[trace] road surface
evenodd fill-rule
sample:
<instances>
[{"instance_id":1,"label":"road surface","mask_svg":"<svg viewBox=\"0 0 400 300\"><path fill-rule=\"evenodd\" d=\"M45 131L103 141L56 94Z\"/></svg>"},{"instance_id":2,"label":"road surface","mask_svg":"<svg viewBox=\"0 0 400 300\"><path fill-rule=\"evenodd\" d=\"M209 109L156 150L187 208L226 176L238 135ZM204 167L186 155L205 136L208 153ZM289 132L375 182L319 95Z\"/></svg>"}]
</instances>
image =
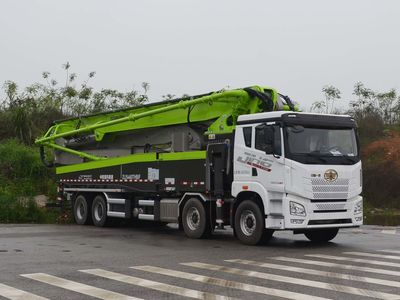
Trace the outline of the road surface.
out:
<instances>
[{"instance_id":1,"label":"road surface","mask_svg":"<svg viewBox=\"0 0 400 300\"><path fill-rule=\"evenodd\" d=\"M360 229L343 229L334 241L324 245L315 245L307 241L303 235L294 235L290 232L277 232L268 245L255 247L242 245L233 237L230 230L218 231L208 240L188 240L182 232L171 226L160 227L148 226L141 227L121 226L106 228L72 225L0 225L0 299L11 299L228 299L232 298L253 299L400 299L400 228L391 227L365 226Z\"/></svg>"}]
</instances>

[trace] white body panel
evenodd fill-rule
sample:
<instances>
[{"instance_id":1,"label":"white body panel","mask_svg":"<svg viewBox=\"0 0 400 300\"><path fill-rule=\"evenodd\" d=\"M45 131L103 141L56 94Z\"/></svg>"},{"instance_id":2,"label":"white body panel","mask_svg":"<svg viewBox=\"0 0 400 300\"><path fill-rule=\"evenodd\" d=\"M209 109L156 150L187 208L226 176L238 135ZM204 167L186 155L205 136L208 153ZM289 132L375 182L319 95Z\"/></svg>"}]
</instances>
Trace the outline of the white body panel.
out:
<instances>
[{"instance_id":1,"label":"white body panel","mask_svg":"<svg viewBox=\"0 0 400 300\"><path fill-rule=\"evenodd\" d=\"M236 197L243 192L253 192L259 195L264 205L265 223L266 228L298 230L315 228L336 227L350 227L363 225L363 210L355 212L356 205L362 205L361 189L361 162L351 165L304 164L284 157L283 128L279 129L282 140L281 149L282 156L267 154L263 151L255 149L255 139L254 128L262 123L258 121L251 123L253 119L265 119L268 125L272 123L267 120L279 118L285 111L242 116L238 119L249 124L237 126L235 136L234 161L234 179L232 185L232 196ZM290 201L303 206L306 214L302 216L291 215L290 208ZM253 127L251 146L246 146L242 127ZM327 170L336 170L337 178L331 181L324 179L324 175Z\"/></svg>"}]
</instances>

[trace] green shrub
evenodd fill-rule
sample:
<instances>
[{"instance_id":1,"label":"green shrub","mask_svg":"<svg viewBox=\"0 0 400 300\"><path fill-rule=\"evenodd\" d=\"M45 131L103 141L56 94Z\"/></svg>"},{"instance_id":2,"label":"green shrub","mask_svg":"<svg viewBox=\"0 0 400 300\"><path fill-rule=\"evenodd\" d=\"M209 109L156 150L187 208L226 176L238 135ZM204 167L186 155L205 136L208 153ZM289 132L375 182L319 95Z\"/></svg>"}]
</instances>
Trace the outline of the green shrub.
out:
<instances>
[{"instance_id":1,"label":"green shrub","mask_svg":"<svg viewBox=\"0 0 400 300\"><path fill-rule=\"evenodd\" d=\"M7 223L35 222L40 223L54 222L55 218L54 213L50 213L44 208L39 208L33 199L34 195L45 194L51 197L55 197L55 184L52 175L52 170L48 169L41 163L37 149L24 145L15 139L5 140L0 142L0 222Z\"/></svg>"}]
</instances>

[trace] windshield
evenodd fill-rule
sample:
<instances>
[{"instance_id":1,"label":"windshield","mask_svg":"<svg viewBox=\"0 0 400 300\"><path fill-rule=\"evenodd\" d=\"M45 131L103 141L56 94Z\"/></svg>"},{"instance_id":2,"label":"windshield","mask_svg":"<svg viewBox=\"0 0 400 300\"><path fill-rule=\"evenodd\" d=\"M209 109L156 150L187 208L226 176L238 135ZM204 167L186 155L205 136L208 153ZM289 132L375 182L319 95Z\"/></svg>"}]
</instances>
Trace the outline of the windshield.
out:
<instances>
[{"instance_id":1,"label":"windshield","mask_svg":"<svg viewBox=\"0 0 400 300\"><path fill-rule=\"evenodd\" d=\"M358 161L358 150L355 130L351 128L342 128L338 129L305 127L298 125L294 125L286 127L286 133L288 146L287 148L288 156L296 160L307 163L324 163L341 164L354 163Z\"/></svg>"}]
</instances>

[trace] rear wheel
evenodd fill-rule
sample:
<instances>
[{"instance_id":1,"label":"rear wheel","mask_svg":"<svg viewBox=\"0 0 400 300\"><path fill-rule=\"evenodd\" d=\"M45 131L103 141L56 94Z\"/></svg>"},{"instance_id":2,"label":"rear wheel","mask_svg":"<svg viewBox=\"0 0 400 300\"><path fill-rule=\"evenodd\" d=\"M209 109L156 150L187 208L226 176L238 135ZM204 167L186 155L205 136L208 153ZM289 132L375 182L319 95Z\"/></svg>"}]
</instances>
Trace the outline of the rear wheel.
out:
<instances>
[{"instance_id":1,"label":"rear wheel","mask_svg":"<svg viewBox=\"0 0 400 300\"><path fill-rule=\"evenodd\" d=\"M91 203L89 199L83 195L78 195L75 200L74 203L74 218L76 223L80 225L86 225L91 223L90 205Z\"/></svg>"},{"instance_id":2,"label":"rear wheel","mask_svg":"<svg viewBox=\"0 0 400 300\"><path fill-rule=\"evenodd\" d=\"M182 214L182 225L185 233L187 237L194 238L202 238L207 236L211 232L211 228L204 205L196 198L191 198L185 203Z\"/></svg>"},{"instance_id":3,"label":"rear wheel","mask_svg":"<svg viewBox=\"0 0 400 300\"><path fill-rule=\"evenodd\" d=\"M94 198L92 205L92 217L93 223L95 226L102 227L106 225L107 219L107 205L105 200L103 196L99 195Z\"/></svg>"},{"instance_id":4,"label":"rear wheel","mask_svg":"<svg viewBox=\"0 0 400 300\"><path fill-rule=\"evenodd\" d=\"M304 233L304 234L310 241L318 243L322 243L327 242L335 238L339 230L338 228L331 228L327 229L311 230Z\"/></svg>"},{"instance_id":5,"label":"rear wheel","mask_svg":"<svg viewBox=\"0 0 400 300\"><path fill-rule=\"evenodd\" d=\"M239 240L243 243L249 245L253 245L260 244L269 240L273 234L273 230L265 230L265 223L264 219L263 214L259 206L253 201L249 200L244 200L238 207L236 211L235 218L234 229Z\"/></svg>"}]
</instances>

